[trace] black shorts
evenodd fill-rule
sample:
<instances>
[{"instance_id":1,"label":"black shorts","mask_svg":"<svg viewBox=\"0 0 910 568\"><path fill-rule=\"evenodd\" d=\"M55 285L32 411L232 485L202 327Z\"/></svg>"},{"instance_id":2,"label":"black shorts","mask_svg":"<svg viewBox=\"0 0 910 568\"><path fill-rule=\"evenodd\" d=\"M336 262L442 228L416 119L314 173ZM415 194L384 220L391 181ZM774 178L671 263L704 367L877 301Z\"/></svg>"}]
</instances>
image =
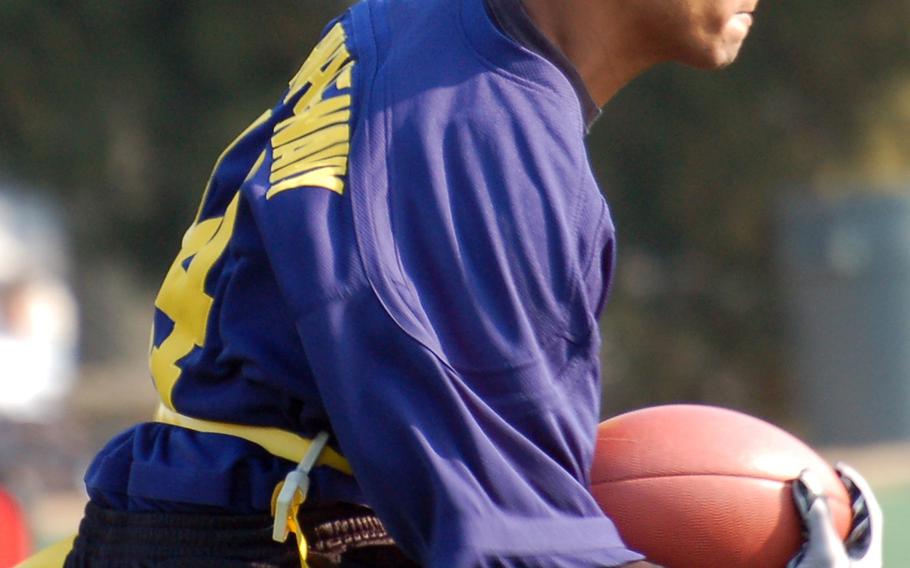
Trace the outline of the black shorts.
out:
<instances>
[{"instance_id":1,"label":"black shorts","mask_svg":"<svg viewBox=\"0 0 910 568\"><path fill-rule=\"evenodd\" d=\"M300 562L294 536L290 534L286 543L272 541L272 517L268 515L239 515L168 513L130 513L105 509L89 502L73 548L63 568L300 568ZM306 535L309 549L308 564L311 568L366 568L417 567L396 546L380 522L369 509L347 504L301 510L299 521Z\"/></svg>"}]
</instances>

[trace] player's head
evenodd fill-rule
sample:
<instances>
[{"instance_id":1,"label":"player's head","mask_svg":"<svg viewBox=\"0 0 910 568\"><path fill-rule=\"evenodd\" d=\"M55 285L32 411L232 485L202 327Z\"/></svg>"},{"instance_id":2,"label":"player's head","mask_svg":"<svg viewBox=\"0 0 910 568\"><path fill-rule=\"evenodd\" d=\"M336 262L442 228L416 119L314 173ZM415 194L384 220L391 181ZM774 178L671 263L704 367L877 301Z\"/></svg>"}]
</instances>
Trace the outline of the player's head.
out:
<instances>
[{"instance_id":1,"label":"player's head","mask_svg":"<svg viewBox=\"0 0 910 568\"><path fill-rule=\"evenodd\" d=\"M758 0L635 0L641 10L639 16L643 34L663 58L700 68L713 69L725 67L734 61L750 29Z\"/></svg>"},{"instance_id":2,"label":"player's head","mask_svg":"<svg viewBox=\"0 0 910 568\"><path fill-rule=\"evenodd\" d=\"M760 0L521 0L540 28L575 63L595 101L602 105L637 75L660 62L673 61L704 69L724 68L735 60L752 24L752 15Z\"/></svg>"}]
</instances>

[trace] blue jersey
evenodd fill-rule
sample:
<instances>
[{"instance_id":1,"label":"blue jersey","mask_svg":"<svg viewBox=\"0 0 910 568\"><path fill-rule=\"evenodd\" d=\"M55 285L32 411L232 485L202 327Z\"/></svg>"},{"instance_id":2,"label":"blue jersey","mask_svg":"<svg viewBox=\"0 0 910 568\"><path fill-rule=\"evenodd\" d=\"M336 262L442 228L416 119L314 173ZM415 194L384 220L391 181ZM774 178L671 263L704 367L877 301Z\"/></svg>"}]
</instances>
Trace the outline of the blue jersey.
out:
<instances>
[{"instance_id":1,"label":"blue jersey","mask_svg":"<svg viewBox=\"0 0 910 568\"><path fill-rule=\"evenodd\" d=\"M191 227L156 299L151 354L152 376L163 405L188 417L274 428L307 436L329 430L333 447L350 461L353 477L326 467L315 468L308 503L350 501L373 507L403 550L426 566L612 566L642 558L626 548L587 490L599 406L598 315L603 303L613 263L613 224L590 170L583 142L585 121L573 86L555 66L500 33L480 0L366 0L332 23L274 108L261 115L220 157ZM91 498L117 510L268 511L273 489L294 465L241 438L149 422L119 435L101 451L85 477Z\"/></svg>"}]
</instances>

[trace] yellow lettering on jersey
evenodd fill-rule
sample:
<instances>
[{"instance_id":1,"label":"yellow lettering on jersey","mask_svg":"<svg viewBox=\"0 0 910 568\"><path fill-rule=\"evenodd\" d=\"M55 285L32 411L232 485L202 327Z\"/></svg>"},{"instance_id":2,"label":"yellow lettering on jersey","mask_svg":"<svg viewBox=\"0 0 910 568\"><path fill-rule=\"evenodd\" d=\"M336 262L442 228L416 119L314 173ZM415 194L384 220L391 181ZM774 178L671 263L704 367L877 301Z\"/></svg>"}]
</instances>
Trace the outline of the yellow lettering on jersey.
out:
<instances>
[{"instance_id":1,"label":"yellow lettering on jersey","mask_svg":"<svg viewBox=\"0 0 910 568\"><path fill-rule=\"evenodd\" d=\"M275 177L277 180L292 174L300 173L319 168L332 168L332 172L336 168L346 166L346 157L342 156L335 156L333 157L327 157L323 159L315 159L311 158L302 163L291 164L280 170L281 175ZM330 148L326 151L334 151L334 148ZM274 189L274 185L271 187Z\"/></svg>"},{"instance_id":2,"label":"yellow lettering on jersey","mask_svg":"<svg viewBox=\"0 0 910 568\"><path fill-rule=\"evenodd\" d=\"M335 24L313 50L298 72L289 83L290 88L284 102L289 102L298 92L309 84L314 73L334 56L339 49L343 49L346 38L342 24Z\"/></svg>"},{"instance_id":3,"label":"yellow lettering on jersey","mask_svg":"<svg viewBox=\"0 0 910 568\"><path fill-rule=\"evenodd\" d=\"M336 83L339 89L347 89L351 87L352 79L352 66L346 66L342 71L339 76Z\"/></svg>"},{"instance_id":4,"label":"yellow lettering on jersey","mask_svg":"<svg viewBox=\"0 0 910 568\"><path fill-rule=\"evenodd\" d=\"M184 236L181 250L168 271L155 302L155 306L170 318L174 325L171 332L158 347L152 347L150 358L151 373L162 401L166 406L173 409L172 392L181 372L178 362L195 348L204 346L207 326L213 299L205 290L206 279L213 266L223 254L233 234L240 195L238 190L227 207L223 216L196 222L190 227ZM251 169L248 178L255 173L264 161L264 151ZM190 264L184 269L184 264L188 259Z\"/></svg>"},{"instance_id":5,"label":"yellow lettering on jersey","mask_svg":"<svg viewBox=\"0 0 910 568\"><path fill-rule=\"evenodd\" d=\"M343 194L344 183L342 179L337 176L337 168L322 168L315 170L309 171L304 174L273 185L267 196L269 198L280 192L301 187L321 187L340 194Z\"/></svg>"},{"instance_id":6,"label":"yellow lettering on jersey","mask_svg":"<svg viewBox=\"0 0 910 568\"><path fill-rule=\"evenodd\" d=\"M290 143L297 139L315 132L333 124L347 125L350 115L350 109L351 99L349 95L342 95L322 101L312 107L303 121L298 114L276 124L275 132L272 138L272 145L279 153Z\"/></svg>"},{"instance_id":7,"label":"yellow lettering on jersey","mask_svg":"<svg viewBox=\"0 0 910 568\"><path fill-rule=\"evenodd\" d=\"M343 27L339 23L329 31L292 80L286 103L299 94L293 110L294 114L276 125L272 139L273 158L269 179L271 186L266 196L268 200L281 192L302 187L320 187L342 195L347 171L350 134L351 98L349 94L325 95L331 85L338 89L348 89L351 85L353 62L346 47Z\"/></svg>"},{"instance_id":8,"label":"yellow lettering on jersey","mask_svg":"<svg viewBox=\"0 0 910 568\"><path fill-rule=\"evenodd\" d=\"M288 167L305 159L319 152L323 152L329 148L338 144L344 144L348 142L349 129L345 123L328 127L310 135L299 138L274 150L270 182L274 182L285 177Z\"/></svg>"}]
</instances>

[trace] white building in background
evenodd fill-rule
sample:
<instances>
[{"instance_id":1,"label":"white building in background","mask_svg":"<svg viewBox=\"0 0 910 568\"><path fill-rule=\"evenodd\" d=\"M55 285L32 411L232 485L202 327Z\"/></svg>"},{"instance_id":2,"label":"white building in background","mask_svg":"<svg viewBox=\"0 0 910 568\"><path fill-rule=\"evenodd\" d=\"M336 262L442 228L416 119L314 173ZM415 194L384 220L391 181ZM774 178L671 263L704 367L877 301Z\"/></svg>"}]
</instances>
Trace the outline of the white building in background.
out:
<instances>
[{"instance_id":1,"label":"white building in background","mask_svg":"<svg viewBox=\"0 0 910 568\"><path fill-rule=\"evenodd\" d=\"M78 331L76 303L66 280L67 264L67 250L64 231L59 217L51 207L14 186L0 182L0 418L28 421L45 421L56 417L56 404L70 388L76 371L76 351Z\"/></svg>"}]
</instances>

